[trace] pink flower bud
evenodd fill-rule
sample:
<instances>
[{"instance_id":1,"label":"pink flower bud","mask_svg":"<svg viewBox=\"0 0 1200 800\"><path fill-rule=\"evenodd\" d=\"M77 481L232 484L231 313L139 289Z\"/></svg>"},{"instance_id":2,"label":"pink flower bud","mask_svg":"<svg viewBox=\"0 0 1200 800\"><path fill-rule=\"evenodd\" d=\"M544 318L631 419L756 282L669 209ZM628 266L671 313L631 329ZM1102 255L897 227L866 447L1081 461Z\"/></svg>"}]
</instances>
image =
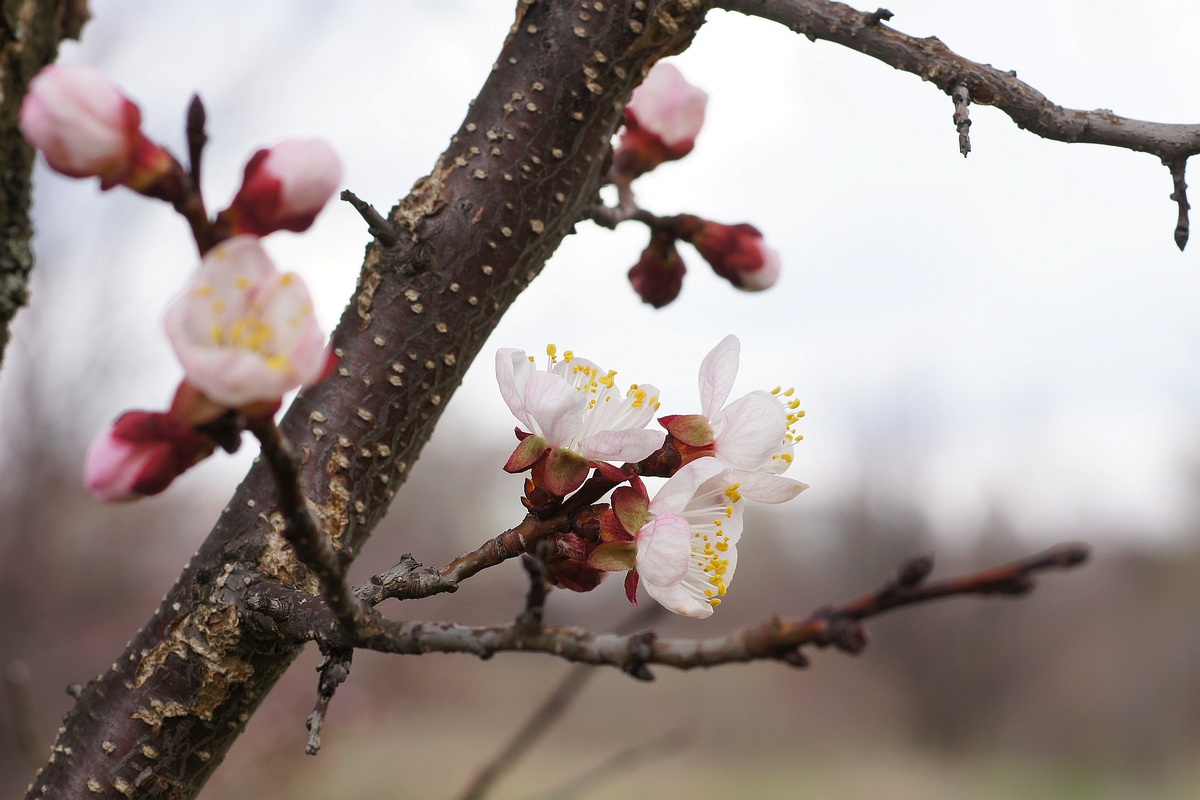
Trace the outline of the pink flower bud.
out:
<instances>
[{"instance_id":1,"label":"pink flower bud","mask_svg":"<svg viewBox=\"0 0 1200 800\"><path fill-rule=\"evenodd\" d=\"M341 180L342 170L340 159L328 144L319 139L284 141L271 148L258 150L246 165L243 183L226 214L232 219L234 233L262 236L281 229L299 232L306 230L336 190Z\"/></svg>"},{"instance_id":2,"label":"pink flower bud","mask_svg":"<svg viewBox=\"0 0 1200 800\"><path fill-rule=\"evenodd\" d=\"M643 301L658 309L675 300L681 290L686 267L675 246L674 237L655 233L639 260L628 272L628 277L634 289Z\"/></svg>"},{"instance_id":3,"label":"pink flower bud","mask_svg":"<svg viewBox=\"0 0 1200 800\"><path fill-rule=\"evenodd\" d=\"M773 286L780 272L780 260L777 252L766 245L760 232L750 224L725 225L704 220L696 232L687 238L709 263L717 274L731 282L734 286L749 291L759 291Z\"/></svg>"},{"instance_id":4,"label":"pink flower bud","mask_svg":"<svg viewBox=\"0 0 1200 800\"><path fill-rule=\"evenodd\" d=\"M61 174L77 178L100 177L102 190L121 184L144 193L177 165L174 159L162 148L148 140L140 131L140 110L100 73L87 65L56 65L47 66L33 79L20 111L20 126L26 141L43 153L50 167Z\"/></svg>"},{"instance_id":5,"label":"pink flower bud","mask_svg":"<svg viewBox=\"0 0 1200 800\"><path fill-rule=\"evenodd\" d=\"M703 124L708 94L689 84L677 68L668 63L658 62L634 92L625 112L625 129L621 136L620 148L615 155L615 168L632 176L640 175L667 161L681 158L689 153Z\"/></svg>"},{"instance_id":6,"label":"pink flower bud","mask_svg":"<svg viewBox=\"0 0 1200 800\"><path fill-rule=\"evenodd\" d=\"M132 500L162 492L176 477L213 452L214 442L188 425L164 413L132 411L124 414L93 442L88 451L85 468L85 486L95 497L107 502Z\"/></svg>"},{"instance_id":7,"label":"pink flower bud","mask_svg":"<svg viewBox=\"0 0 1200 800\"><path fill-rule=\"evenodd\" d=\"M298 275L279 273L256 237L241 235L215 246L204 258L186 290L168 308L164 322L166 332L185 371L185 380L216 402L234 409L279 400L287 391L322 378L329 360L326 338L315 317L308 289Z\"/></svg>"}]
</instances>

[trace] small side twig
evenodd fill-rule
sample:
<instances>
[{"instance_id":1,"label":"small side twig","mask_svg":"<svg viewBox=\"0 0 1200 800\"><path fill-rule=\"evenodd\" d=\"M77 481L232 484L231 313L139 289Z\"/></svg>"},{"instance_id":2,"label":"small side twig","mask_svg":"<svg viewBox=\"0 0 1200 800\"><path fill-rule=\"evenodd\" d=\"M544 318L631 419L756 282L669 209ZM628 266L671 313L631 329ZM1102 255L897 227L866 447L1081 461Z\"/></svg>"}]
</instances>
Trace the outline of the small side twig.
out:
<instances>
[{"instance_id":1,"label":"small side twig","mask_svg":"<svg viewBox=\"0 0 1200 800\"><path fill-rule=\"evenodd\" d=\"M961 82L954 86L950 93L954 106L953 121L958 132L959 150L965 159L971 151L969 132L972 122L969 116L970 93L966 84Z\"/></svg>"},{"instance_id":2,"label":"small side twig","mask_svg":"<svg viewBox=\"0 0 1200 800\"><path fill-rule=\"evenodd\" d=\"M534 633L540 630L543 624L545 605L550 589L546 573L546 562L551 548L548 540L542 539L532 554L527 553L521 557L522 565L528 574L530 583L525 606L514 622L515 627L523 632Z\"/></svg>"},{"instance_id":3,"label":"small side twig","mask_svg":"<svg viewBox=\"0 0 1200 800\"><path fill-rule=\"evenodd\" d=\"M385 246L393 246L400 238L399 232L394 224L385 218L370 204L360 199L351 190L343 190L339 198L351 204L368 225L368 232Z\"/></svg>"},{"instance_id":4,"label":"small side twig","mask_svg":"<svg viewBox=\"0 0 1200 800\"><path fill-rule=\"evenodd\" d=\"M329 704L339 685L345 681L348 676L354 650L330 650L324 653L324 657L317 669L319 675L317 700L313 710L305 722L310 734L305 748L307 755L317 755L321 745L321 732Z\"/></svg>"},{"instance_id":5,"label":"small side twig","mask_svg":"<svg viewBox=\"0 0 1200 800\"><path fill-rule=\"evenodd\" d=\"M357 620L365 617L365 607L350 591L343 568L328 536L319 526L310 509L300 483L300 472L288 445L272 419L252 421L247 426L260 442L263 456L273 473L277 487L280 511L285 521L282 534L292 546L297 557L316 577L320 585L322 595L345 634L355 631Z\"/></svg>"},{"instance_id":6,"label":"small side twig","mask_svg":"<svg viewBox=\"0 0 1200 800\"><path fill-rule=\"evenodd\" d=\"M1189 212L1190 206L1186 195L1187 185L1185 181L1185 173L1187 162L1187 157L1178 159L1170 160L1164 159L1164 164L1169 168L1173 181L1174 189L1169 198L1177 203L1178 209L1177 224L1174 233L1174 241L1182 252L1186 246L1189 236Z\"/></svg>"}]
</instances>

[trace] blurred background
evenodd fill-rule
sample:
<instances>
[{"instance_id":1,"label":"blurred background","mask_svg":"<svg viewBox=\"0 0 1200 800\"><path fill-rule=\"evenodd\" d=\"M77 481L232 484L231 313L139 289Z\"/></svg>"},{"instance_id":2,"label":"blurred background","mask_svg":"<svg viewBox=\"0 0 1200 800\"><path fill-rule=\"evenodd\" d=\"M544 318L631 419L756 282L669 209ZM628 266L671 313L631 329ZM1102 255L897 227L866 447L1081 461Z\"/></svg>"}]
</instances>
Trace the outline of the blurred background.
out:
<instances>
[{"instance_id":1,"label":"blurred background","mask_svg":"<svg viewBox=\"0 0 1200 800\"><path fill-rule=\"evenodd\" d=\"M620 372L621 381L656 383L669 411L695 411L697 363L726 332L743 340L742 371L735 392L794 384L808 412L792 475L813 485L794 503L750 516L731 597L709 621L666 620L660 630L682 636L715 636L776 612L797 615L876 587L908 556L936 551L941 571L973 569L1066 539L1092 542L1096 561L1018 601L957 601L876 620L863 656L818 653L805 673L773 663L684 674L661 670L652 685L600 670L549 738L498 788L495 797L543 797L566 785L598 797L689 797L700 791L763 798L1193 798L1200 795L1200 493L1200 275L1194 250L1176 251L1169 174L1149 155L1038 140L990 108L971 107L973 153L959 156L950 101L933 87L857 54L737 15L716 12L677 65L710 95L708 122L692 155L639 181L639 198L649 210L756 224L784 258L779 285L757 296L731 291L690 250L684 294L662 312L641 305L623 277L645 243L645 230L580 225L494 335L355 570L359 581L408 553L438 565L519 520L520 478L502 473L514 424L495 389L490 352L503 345L539 352L550 340ZM41 170L36 193L37 261L31 307L19 315L0 378L0 795L23 791L72 702L63 689L103 671L152 612L242 476L254 449L203 464L160 496L129 506L101 506L80 488L86 443L123 409L165 407L179 378L158 318L196 262L185 224L163 206ZM383 210L431 168L484 79L511 21L513 4L472 0L205 0L91 0L95 18L62 58L98 65L140 103L149 135L181 153L186 102L198 91L210 112L205 187L211 208L231 197L251 152L288 136L324 136L344 157L346 187ZM252 721L203 796L217 798L454 797L571 667L536 656L395 658L362 653L333 704L319 757L302 755L318 657L308 651ZM939 39L966 57L1014 70L1058 104L1168 122L1199 121L1200 7L1181 2L981 3L911 0L894 5L896 29ZM353 288L367 232L352 208L332 205L304 237L278 234L266 243L283 267L301 272L315 289L320 315L332 326ZM455 595L384 609L391 615L479 624L509 621L522 605L524 573L514 563L480 574ZM550 621L611 630L631 613L616 580L587 595L553 594ZM594 787L578 777L631 747L644 760L607 767Z\"/></svg>"}]
</instances>

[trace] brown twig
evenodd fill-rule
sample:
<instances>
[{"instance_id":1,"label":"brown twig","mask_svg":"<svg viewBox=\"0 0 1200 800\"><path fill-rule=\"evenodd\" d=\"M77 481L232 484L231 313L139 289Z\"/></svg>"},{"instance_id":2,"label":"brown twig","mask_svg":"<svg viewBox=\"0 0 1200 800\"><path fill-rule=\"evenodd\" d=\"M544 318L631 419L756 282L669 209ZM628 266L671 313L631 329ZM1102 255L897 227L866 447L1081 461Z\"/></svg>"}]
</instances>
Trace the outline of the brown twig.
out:
<instances>
[{"instance_id":1,"label":"brown twig","mask_svg":"<svg viewBox=\"0 0 1200 800\"><path fill-rule=\"evenodd\" d=\"M1173 180L1174 190L1169 198L1177 203L1178 210L1177 225L1174 234L1175 241L1180 251L1184 250L1189 237L1189 212L1190 206L1186 195L1187 185L1185 181L1185 174L1187 162L1186 158L1164 162L1168 166Z\"/></svg>"},{"instance_id":2,"label":"brown twig","mask_svg":"<svg viewBox=\"0 0 1200 800\"><path fill-rule=\"evenodd\" d=\"M308 755L316 755L319 751L321 744L320 736L329 704L338 687L348 676L354 650L329 650L324 653L323 660L317 668L319 675L317 702L305 723L310 733L305 750Z\"/></svg>"},{"instance_id":3,"label":"brown twig","mask_svg":"<svg viewBox=\"0 0 1200 800\"><path fill-rule=\"evenodd\" d=\"M927 556L905 565L896 578L880 589L835 607L822 608L805 618L774 618L725 636L702 640L656 638L653 634L597 634L577 628L545 626L530 634L513 625L474 627L444 623L378 621L377 630L362 634L352 646L392 653L464 652L486 658L503 651L545 652L580 663L615 666L642 680L653 679L646 666L652 664L688 669L767 659L782 660L798 666L804 662L793 655L803 646L834 647L850 653L858 653L867 643L859 621L893 609L960 595L1021 595L1033 589L1033 575L1042 571L1069 569L1085 562L1090 548L1081 544L1061 545L1031 557L969 575L932 583L924 583L925 568L932 563Z\"/></svg>"},{"instance_id":4,"label":"brown twig","mask_svg":"<svg viewBox=\"0 0 1200 800\"><path fill-rule=\"evenodd\" d=\"M351 204L368 225L368 232L384 246L393 246L399 239L399 232L394 224L381 215L372 205L362 200L350 190L343 190L340 195L340 199Z\"/></svg>"},{"instance_id":5,"label":"brown twig","mask_svg":"<svg viewBox=\"0 0 1200 800\"><path fill-rule=\"evenodd\" d=\"M301 486L299 468L285 440L272 419L250 421L247 426L260 442L263 456L275 478L280 511L284 519L281 534L292 546L297 558L318 580L322 594L337 621L347 633L355 630L357 622L366 617L366 608L351 592L347 583L344 569L333 548L329 537L319 525L310 510Z\"/></svg>"},{"instance_id":6,"label":"brown twig","mask_svg":"<svg viewBox=\"0 0 1200 800\"><path fill-rule=\"evenodd\" d=\"M971 151L969 132L971 121L969 117L970 94L965 84L960 83L953 88L951 95L954 106L953 120L958 134L960 152L965 159Z\"/></svg>"},{"instance_id":7,"label":"brown twig","mask_svg":"<svg viewBox=\"0 0 1200 800\"><path fill-rule=\"evenodd\" d=\"M1159 123L1126 118L1103 109L1091 111L1068 109L1051 102L1039 90L1017 79L1016 74L966 59L950 50L936 36L920 39L902 33L845 4L826 0L716 0L714 6L778 22L814 41L826 39L928 80L949 95L961 86L974 104L996 106L1018 125L1040 137L1063 142L1101 144L1157 155L1172 171L1178 193L1179 178L1172 165L1200 152L1200 125ZM1180 231L1177 225L1174 238L1179 245Z\"/></svg>"}]
</instances>

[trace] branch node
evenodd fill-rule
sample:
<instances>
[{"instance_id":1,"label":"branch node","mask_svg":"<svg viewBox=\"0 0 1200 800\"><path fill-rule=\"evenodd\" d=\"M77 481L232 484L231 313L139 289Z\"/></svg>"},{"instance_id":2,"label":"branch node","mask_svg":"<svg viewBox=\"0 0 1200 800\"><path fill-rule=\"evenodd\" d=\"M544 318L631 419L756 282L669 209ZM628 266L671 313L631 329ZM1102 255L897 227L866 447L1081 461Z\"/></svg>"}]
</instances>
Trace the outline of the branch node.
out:
<instances>
[{"instance_id":1,"label":"branch node","mask_svg":"<svg viewBox=\"0 0 1200 800\"><path fill-rule=\"evenodd\" d=\"M343 190L340 195L341 199L351 204L367 223L369 233L387 248L393 245L400 239L400 233L395 224L385 218L370 204L360 199L351 190Z\"/></svg>"},{"instance_id":2,"label":"branch node","mask_svg":"<svg viewBox=\"0 0 1200 800\"><path fill-rule=\"evenodd\" d=\"M863 22L866 27L870 27L875 26L884 21L888 21L892 19L894 15L891 11L885 8L878 8L876 11L864 14Z\"/></svg>"},{"instance_id":3,"label":"branch node","mask_svg":"<svg viewBox=\"0 0 1200 800\"><path fill-rule=\"evenodd\" d=\"M629 639L629 661L623 668L625 672L635 679L649 682L656 678L646 665L653 655L653 646L658 636L652 631L647 631L643 633L632 635Z\"/></svg>"}]
</instances>

